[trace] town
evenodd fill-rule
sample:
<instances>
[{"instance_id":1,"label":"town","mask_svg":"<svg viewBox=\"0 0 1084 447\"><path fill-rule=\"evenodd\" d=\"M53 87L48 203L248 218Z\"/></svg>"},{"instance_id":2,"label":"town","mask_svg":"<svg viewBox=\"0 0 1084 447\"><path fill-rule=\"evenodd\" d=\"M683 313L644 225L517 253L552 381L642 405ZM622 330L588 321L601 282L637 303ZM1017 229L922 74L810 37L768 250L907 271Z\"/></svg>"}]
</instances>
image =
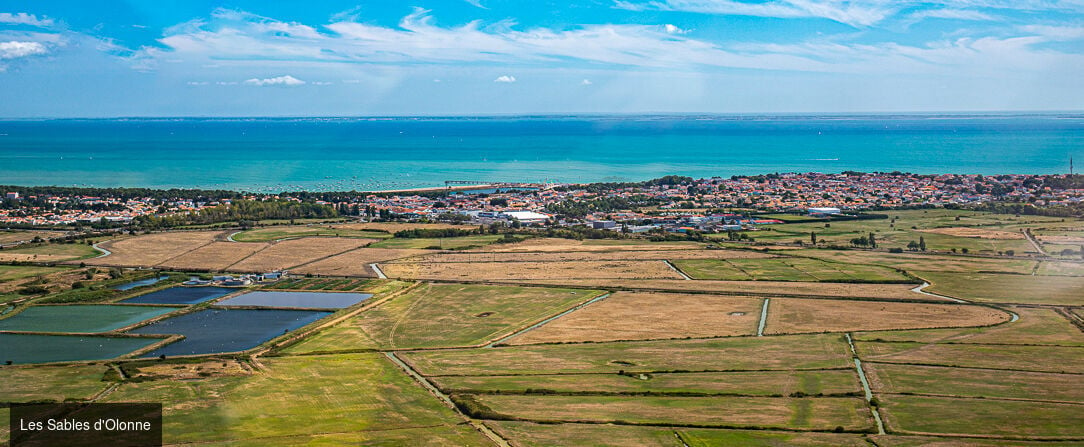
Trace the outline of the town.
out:
<instances>
[{"instance_id":1,"label":"town","mask_svg":"<svg viewBox=\"0 0 1084 447\"><path fill-rule=\"evenodd\" d=\"M99 195L25 194L10 186L0 207L0 224L12 227L88 226L103 228L123 227L138 221L141 216L178 216L231 204L235 200L259 201L306 202L333 208L339 216L355 216L368 220L439 221L480 224L499 223L516 226L562 226L586 224L595 229L635 232L662 229L675 232L693 230L715 232L755 229L759 225L782 223L779 219L761 217L766 213L785 213L815 217L915 207L969 207L999 204L1077 210L1084 202L1084 175L927 175L903 173L863 173L847 171L837 174L815 173L789 173L695 179L675 176L634 183L553 184L485 184L456 188L438 188L393 192L322 192L267 194L238 193L226 198L207 194L183 197L135 197L130 194L109 194L107 190L97 190Z\"/></svg>"}]
</instances>

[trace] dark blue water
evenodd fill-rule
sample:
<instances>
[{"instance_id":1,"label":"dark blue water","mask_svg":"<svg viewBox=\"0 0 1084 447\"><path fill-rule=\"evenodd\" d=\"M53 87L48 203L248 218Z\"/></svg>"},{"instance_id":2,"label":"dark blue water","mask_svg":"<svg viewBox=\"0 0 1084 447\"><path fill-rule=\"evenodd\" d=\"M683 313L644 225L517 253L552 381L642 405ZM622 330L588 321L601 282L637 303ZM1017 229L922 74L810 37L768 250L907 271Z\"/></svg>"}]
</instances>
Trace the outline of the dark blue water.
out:
<instances>
[{"instance_id":1,"label":"dark blue water","mask_svg":"<svg viewBox=\"0 0 1084 447\"><path fill-rule=\"evenodd\" d=\"M0 178L7 184L230 188L256 191L382 189L442 185L445 180L559 182L641 180L671 174L704 177L791 171L907 171L923 173L1054 173L1066 171L1070 155L1084 160L1084 115L977 116L743 117L567 117L452 119L59 120L0 122Z\"/></svg>"},{"instance_id":2,"label":"dark blue water","mask_svg":"<svg viewBox=\"0 0 1084 447\"><path fill-rule=\"evenodd\" d=\"M255 291L221 301L216 305L227 306L251 306L274 307L325 309L341 309L371 298L373 294L353 293L302 292Z\"/></svg>"},{"instance_id":3,"label":"dark blue water","mask_svg":"<svg viewBox=\"0 0 1084 447\"><path fill-rule=\"evenodd\" d=\"M136 281L120 285L114 288L115 290L122 291L129 290L135 288L154 284L168 277L155 277Z\"/></svg>"},{"instance_id":4,"label":"dark blue water","mask_svg":"<svg viewBox=\"0 0 1084 447\"><path fill-rule=\"evenodd\" d=\"M111 359L148 346L162 340L151 338L131 338L41 335L19 334L0 334L0 362L11 361L16 364L70 361L82 361Z\"/></svg>"},{"instance_id":5,"label":"dark blue water","mask_svg":"<svg viewBox=\"0 0 1084 447\"><path fill-rule=\"evenodd\" d=\"M237 291L237 289L224 288L220 287L188 287L179 286L153 292L122 301L126 303L161 304L196 304L211 300Z\"/></svg>"},{"instance_id":6,"label":"dark blue water","mask_svg":"<svg viewBox=\"0 0 1084 447\"><path fill-rule=\"evenodd\" d=\"M148 357L203 354L242 351L253 348L289 330L293 330L304 326L330 314L331 312L295 310L207 309L160 321L131 331L137 334L183 334L186 338L177 342L169 344L146 355Z\"/></svg>"}]
</instances>

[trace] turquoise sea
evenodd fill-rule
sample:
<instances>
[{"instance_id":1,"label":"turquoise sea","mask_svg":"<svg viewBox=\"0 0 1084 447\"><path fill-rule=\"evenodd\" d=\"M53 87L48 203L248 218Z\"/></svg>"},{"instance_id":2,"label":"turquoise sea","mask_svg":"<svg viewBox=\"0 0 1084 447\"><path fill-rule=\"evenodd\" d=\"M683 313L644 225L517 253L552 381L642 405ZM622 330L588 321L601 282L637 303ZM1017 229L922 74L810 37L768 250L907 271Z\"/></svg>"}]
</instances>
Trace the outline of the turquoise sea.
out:
<instances>
[{"instance_id":1,"label":"turquoise sea","mask_svg":"<svg viewBox=\"0 0 1084 447\"><path fill-rule=\"evenodd\" d=\"M318 190L378 190L443 185L444 180L539 182L637 181L671 174L704 177L780 172L903 171L922 173L1020 173L1043 174L1067 172L1070 156L1084 166L1084 113L1030 115L704 116L577 116L421 118L322 118L39 120L0 121L0 185L30 185L224 188L249 191Z\"/></svg>"}]
</instances>

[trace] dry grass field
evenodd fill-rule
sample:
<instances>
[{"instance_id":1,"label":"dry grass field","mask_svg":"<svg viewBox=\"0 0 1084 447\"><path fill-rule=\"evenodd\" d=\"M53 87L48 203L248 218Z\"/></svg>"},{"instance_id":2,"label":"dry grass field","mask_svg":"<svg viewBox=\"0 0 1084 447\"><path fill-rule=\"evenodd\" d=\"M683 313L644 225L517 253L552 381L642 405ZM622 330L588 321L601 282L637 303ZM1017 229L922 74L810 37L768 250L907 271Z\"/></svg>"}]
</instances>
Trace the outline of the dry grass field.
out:
<instances>
[{"instance_id":1,"label":"dry grass field","mask_svg":"<svg viewBox=\"0 0 1084 447\"><path fill-rule=\"evenodd\" d=\"M692 250L704 248L706 244L694 242L652 242L644 240L609 240L605 239L593 240L579 240L552 238L532 238L521 242L487 247L478 251L507 252L559 252L582 251L624 251L647 250L655 251L662 250Z\"/></svg>"},{"instance_id":2,"label":"dry grass field","mask_svg":"<svg viewBox=\"0 0 1084 447\"><path fill-rule=\"evenodd\" d=\"M1084 415L1079 404L983 399L970 399L894 395L884 397L880 410L887 424L886 428L895 432L922 434L942 433L947 434L1022 437L1033 439L1051 438L1084 437Z\"/></svg>"},{"instance_id":3,"label":"dry grass field","mask_svg":"<svg viewBox=\"0 0 1084 447\"><path fill-rule=\"evenodd\" d=\"M211 244L214 240L224 240L227 234L220 231L191 231L150 234L109 242L101 243L102 247L113 253L108 256L88 260L87 264L115 266L155 266L168 261L203 246Z\"/></svg>"},{"instance_id":4,"label":"dry grass field","mask_svg":"<svg viewBox=\"0 0 1084 447\"><path fill-rule=\"evenodd\" d=\"M618 292L605 299L584 307L536 329L509 340L509 344L627 340L746 335L755 334L760 314L761 298L658 293Z\"/></svg>"},{"instance_id":5,"label":"dry grass field","mask_svg":"<svg viewBox=\"0 0 1084 447\"><path fill-rule=\"evenodd\" d=\"M674 271L663 261L616 261L535 262L457 263L404 263L384 264L380 267L389 278L451 280L467 280L482 281L491 280L574 279L682 279L681 275Z\"/></svg>"},{"instance_id":6,"label":"dry grass field","mask_svg":"<svg viewBox=\"0 0 1084 447\"><path fill-rule=\"evenodd\" d=\"M1066 305L1084 305L1084 277L1025 275L982 273L950 273L939 271L919 271L914 273L932 284L927 291L972 301L983 302Z\"/></svg>"},{"instance_id":7,"label":"dry grass field","mask_svg":"<svg viewBox=\"0 0 1084 447\"><path fill-rule=\"evenodd\" d=\"M1067 346L1084 346L1084 333L1066 318L1053 309L1015 306L1006 309L1019 315L1018 321L989 327L931 330L870 332L859 332L855 334L855 340L911 341L933 343L972 343L1062 345Z\"/></svg>"},{"instance_id":8,"label":"dry grass field","mask_svg":"<svg viewBox=\"0 0 1084 447\"><path fill-rule=\"evenodd\" d=\"M656 260L679 259L759 259L775 257L775 255L760 252L741 250L708 250L644 250L598 251L546 252L479 252L443 253L412 257L397 262L431 263L500 262L558 262L581 261L622 260Z\"/></svg>"},{"instance_id":9,"label":"dry grass field","mask_svg":"<svg viewBox=\"0 0 1084 447\"><path fill-rule=\"evenodd\" d=\"M1080 387L1080 375L1065 374L938 367L913 365L901 365L870 363L864 369L872 387L880 393L897 394L921 394L953 397L1000 398L1070 402L1084 402L1084 388Z\"/></svg>"},{"instance_id":10,"label":"dry grass field","mask_svg":"<svg viewBox=\"0 0 1084 447\"><path fill-rule=\"evenodd\" d=\"M492 421L485 423L517 446L534 447L548 447L558 445L613 447L638 446L649 447L699 447L722 446L765 447L793 446L798 447L869 447L861 435L827 433L760 430L737 430L680 428L600 424L543 424L528 422Z\"/></svg>"},{"instance_id":11,"label":"dry grass field","mask_svg":"<svg viewBox=\"0 0 1084 447\"><path fill-rule=\"evenodd\" d=\"M301 265L361 247L375 241L371 239L337 238L314 237L286 240L275 243L228 267L230 271L253 272L259 272L285 269Z\"/></svg>"},{"instance_id":12,"label":"dry grass field","mask_svg":"<svg viewBox=\"0 0 1084 447\"><path fill-rule=\"evenodd\" d=\"M993 229L970 227L942 227L944 228L923 229L918 231L929 233L971 238L1011 240L1025 239L1024 235L1020 232L1014 231L1004 231Z\"/></svg>"},{"instance_id":13,"label":"dry grass field","mask_svg":"<svg viewBox=\"0 0 1084 447\"><path fill-rule=\"evenodd\" d=\"M1001 369L1061 373L1084 373L1084 356L1080 355L1080 348L1046 346L951 344L934 344L903 342L855 342L862 359L869 362L901 363L976 368Z\"/></svg>"},{"instance_id":14,"label":"dry grass field","mask_svg":"<svg viewBox=\"0 0 1084 447\"><path fill-rule=\"evenodd\" d=\"M383 349L398 349L476 345L488 342L568 309L602 293L598 291L575 289L447 284L425 284L303 341L287 350L294 353L376 348Z\"/></svg>"},{"instance_id":15,"label":"dry grass field","mask_svg":"<svg viewBox=\"0 0 1084 447\"><path fill-rule=\"evenodd\" d=\"M980 326L988 326L1008 321L1011 317L1008 313L985 306L950 304L818 300L783 298L770 300L765 334L783 334L829 332L846 332L860 330L880 330Z\"/></svg>"},{"instance_id":16,"label":"dry grass field","mask_svg":"<svg viewBox=\"0 0 1084 447\"><path fill-rule=\"evenodd\" d=\"M909 299L924 300L937 300L937 298L912 292L914 285L900 284L825 283L813 283L778 281L746 281L688 280L578 280L566 279L521 281L526 283L558 286L562 285L591 286L619 289L635 289L735 294L751 294L777 296L805 296L826 297L905 300Z\"/></svg>"},{"instance_id":17,"label":"dry grass field","mask_svg":"<svg viewBox=\"0 0 1084 447\"><path fill-rule=\"evenodd\" d=\"M418 229L441 229L456 228L468 230L475 230L479 227L470 225L456 225L440 223L409 223L389 222L385 223L379 222L371 222L367 223L360 223L342 224L334 225L333 227L342 229L362 231L366 230L381 231L393 234L399 231Z\"/></svg>"},{"instance_id":18,"label":"dry grass field","mask_svg":"<svg viewBox=\"0 0 1084 447\"><path fill-rule=\"evenodd\" d=\"M46 240L56 237L63 236L64 232L48 231L16 231L0 230L0 245L34 240L37 237Z\"/></svg>"},{"instance_id":19,"label":"dry grass field","mask_svg":"<svg viewBox=\"0 0 1084 447\"><path fill-rule=\"evenodd\" d=\"M1039 264L1039 268L1035 271L1039 275L1082 276L1084 276L1084 262L1060 262L1044 261Z\"/></svg>"},{"instance_id":20,"label":"dry grass field","mask_svg":"<svg viewBox=\"0 0 1084 447\"><path fill-rule=\"evenodd\" d=\"M269 246L265 243L245 243L223 242L212 242L211 244L205 245L159 264L158 265L165 268L197 270L222 271L237 262Z\"/></svg>"},{"instance_id":21,"label":"dry grass field","mask_svg":"<svg viewBox=\"0 0 1084 447\"><path fill-rule=\"evenodd\" d=\"M902 269L913 272L918 271L958 272L966 273L971 272L1000 272L1030 274L1034 269L1037 261L1030 260L978 257L969 257L934 254L904 253L894 254L890 253L846 250L802 250L796 254L809 257L846 263L865 265L877 265Z\"/></svg>"},{"instance_id":22,"label":"dry grass field","mask_svg":"<svg viewBox=\"0 0 1084 447\"><path fill-rule=\"evenodd\" d=\"M587 393L632 394L637 393L727 395L778 397L799 393L807 395L842 395L862 392L855 369L840 369L801 371L716 372L632 374L578 374L479 376L440 376L432 379L444 392L459 393L525 393L529 390L546 390L553 393Z\"/></svg>"},{"instance_id":23,"label":"dry grass field","mask_svg":"<svg viewBox=\"0 0 1084 447\"><path fill-rule=\"evenodd\" d=\"M861 398L804 398L724 397L653 397L579 396L543 396L482 395L473 397L496 412L536 421L587 421L601 423L619 421L646 424L692 424L704 426L781 428L831 430L839 425L848 430L862 430L870 428L873 423L871 413Z\"/></svg>"},{"instance_id":24,"label":"dry grass field","mask_svg":"<svg viewBox=\"0 0 1084 447\"><path fill-rule=\"evenodd\" d=\"M798 369L853 368L850 351L844 338L838 334L760 337L739 337L704 340L644 341L559 345L532 345L505 347L498 349L464 349L408 352L399 356L427 375L476 375L483 371L487 374L501 374L615 373L621 370L643 372L662 372L678 370L696 371L791 370Z\"/></svg>"},{"instance_id":25,"label":"dry grass field","mask_svg":"<svg viewBox=\"0 0 1084 447\"><path fill-rule=\"evenodd\" d=\"M294 273L305 274L340 276L356 276L375 277L376 275L368 265L415 255L428 252L428 250L412 249L398 249L370 248L366 247L353 250L324 259L302 265L292 270Z\"/></svg>"}]
</instances>

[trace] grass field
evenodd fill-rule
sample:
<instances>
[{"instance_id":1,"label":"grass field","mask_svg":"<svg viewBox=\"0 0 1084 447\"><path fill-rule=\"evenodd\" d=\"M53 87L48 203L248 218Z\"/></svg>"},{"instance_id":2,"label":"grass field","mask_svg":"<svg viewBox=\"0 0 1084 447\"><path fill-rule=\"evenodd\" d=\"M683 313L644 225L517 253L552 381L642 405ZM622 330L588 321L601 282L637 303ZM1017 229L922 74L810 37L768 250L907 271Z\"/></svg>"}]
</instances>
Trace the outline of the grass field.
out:
<instances>
[{"instance_id":1,"label":"grass field","mask_svg":"<svg viewBox=\"0 0 1084 447\"><path fill-rule=\"evenodd\" d=\"M213 242L163 262L157 265L166 268L217 271L221 271L243 259L267 248L268 244L258 243Z\"/></svg>"},{"instance_id":2,"label":"grass field","mask_svg":"<svg viewBox=\"0 0 1084 447\"><path fill-rule=\"evenodd\" d=\"M342 433L350 439L382 438L382 431L436 427L432 433L475 444L483 444L481 435L452 430L461 420L379 354L355 354L339 356L267 358L259 360L264 364L263 373L254 376L210 378L194 382L158 381L125 384L106 398L108 402L150 401L163 403L165 407L165 443L240 440L266 444L327 434Z\"/></svg>"},{"instance_id":3,"label":"grass field","mask_svg":"<svg viewBox=\"0 0 1084 447\"><path fill-rule=\"evenodd\" d=\"M540 280L567 278L572 279L681 279L681 275L672 270L664 261L601 261L484 263L399 263L385 264L380 267L389 278L396 278L447 280Z\"/></svg>"},{"instance_id":4,"label":"grass field","mask_svg":"<svg viewBox=\"0 0 1084 447\"><path fill-rule=\"evenodd\" d=\"M692 447L725 446L768 447L790 446L803 447L868 447L868 443L858 434L811 433L751 430L701 429L648 427L621 425L576 424L540 424L528 422L498 421L488 421L488 425L503 436L513 441L516 445L545 447L557 445L606 446L618 447L631 446L660 447L681 447L685 445Z\"/></svg>"},{"instance_id":5,"label":"grass field","mask_svg":"<svg viewBox=\"0 0 1084 447\"><path fill-rule=\"evenodd\" d=\"M893 395L883 397L880 409L889 429L902 432L983 435L996 435L1033 438L1050 437L1084 436L1084 415L1079 405L983 399L964 399Z\"/></svg>"},{"instance_id":6,"label":"grass field","mask_svg":"<svg viewBox=\"0 0 1084 447\"><path fill-rule=\"evenodd\" d=\"M23 266L0 265L0 282L7 281L11 281L40 275L44 275L65 270L67 268L57 267Z\"/></svg>"},{"instance_id":7,"label":"grass field","mask_svg":"<svg viewBox=\"0 0 1084 447\"><path fill-rule=\"evenodd\" d=\"M467 236L443 238L397 238L387 239L370 245L374 248L401 249L427 249L454 250L483 247L493 243L503 238L503 235L477 235L473 236Z\"/></svg>"},{"instance_id":8,"label":"grass field","mask_svg":"<svg viewBox=\"0 0 1084 447\"><path fill-rule=\"evenodd\" d=\"M593 280L558 279L554 280L532 280L519 282L557 286L563 285L590 286L617 289L642 289L681 292L685 291L694 292L731 294L754 294L772 296L805 296L905 300L910 299L937 300L937 298L912 292L914 284L873 284L825 283L768 281L664 280L623 280L601 279Z\"/></svg>"},{"instance_id":9,"label":"grass field","mask_svg":"<svg viewBox=\"0 0 1084 447\"><path fill-rule=\"evenodd\" d=\"M907 281L911 279L893 269L882 267L831 262L805 258L773 258L771 259L734 259L726 260L704 259L679 259L673 261L676 266L695 279L791 281L834 282L858 281L871 282L891 282Z\"/></svg>"},{"instance_id":10,"label":"grass field","mask_svg":"<svg viewBox=\"0 0 1084 447\"><path fill-rule=\"evenodd\" d=\"M1080 356L1080 348L1041 346L975 345L959 344L932 344L901 342L857 342L856 346L861 357L865 361L982 368L1019 370L1043 372L1070 373L1084 373L1084 356Z\"/></svg>"},{"instance_id":11,"label":"grass field","mask_svg":"<svg viewBox=\"0 0 1084 447\"><path fill-rule=\"evenodd\" d=\"M308 226L280 226L248 230L233 235L233 240L240 242L267 242L290 238L309 237L338 237L372 239L383 239L392 237L388 232L369 230L346 228L334 225L310 225Z\"/></svg>"},{"instance_id":12,"label":"grass field","mask_svg":"<svg viewBox=\"0 0 1084 447\"><path fill-rule=\"evenodd\" d=\"M1036 270L1036 274L1041 275L1051 275L1074 276L1080 277L1084 276L1084 262L1058 262L1044 261L1039 264L1039 268Z\"/></svg>"},{"instance_id":13,"label":"grass field","mask_svg":"<svg viewBox=\"0 0 1084 447\"><path fill-rule=\"evenodd\" d=\"M29 231L7 230L0 230L0 245L25 241L32 241L36 236L46 240L55 237L61 236L65 233L50 231Z\"/></svg>"},{"instance_id":14,"label":"grass field","mask_svg":"<svg viewBox=\"0 0 1084 447\"><path fill-rule=\"evenodd\" d=\"M759 396L789 396L794 393L836 395L861 392L857 375L852 368L844 369L801 371L725 372L693 373L660 373L639 375L603 374L510 375L504 376L443 376L434 378L434 382L447 392L460 393L490 393L497 391L504 393L525 393L529 390L544 390L555 393L642 393L709 394Z\"/></svg>"},{"instance_id":15,"label":"grass field","mask_svg":"<svg viewBox=\"0 0 1084 447\"><path fill-rule=\"evenodd\" d=\"M707 244L696 242L653 242L643 239L592 239L578 240L555 238L531 238L521 242L508 244L500 244L487 247L485 251L500 252L571 252L594 251L630 251L647 250L651 251L666 250L691 250L704 248Z\"/></svg>"},{"instance_id":16,"label":"grass field","mask_svg":"<svg viewBox=\"0 0 1084 447\"><path fill-rule=\"evenodd\" d=\"M475 399L498 413L535 421L575 421L608 422L620 421L647 424L680 424L713 425L722 427L785 428L831 430L840 425L848 430L866 430L872 426L872 417L862 398L774 398L752 397L657 397L567 396L475 395Z\"/></svg>"},{"instance_id":17,"label":"grass field","mask_svg":"<svg viewBox=\"0 0 1084 447\"><path fill-rule=\"evenodd\" d=\"M372 239L334 238L303 238L276 242L244 259L232 264L227 268L231 271L252 272L261 272L286 269L359 248L374 241Z\"/></svg>"},{"instance_id":18,"label":"grass field","mask_svg":"<svg viewBox=\"0 0 1084 447\"><path fill-rule=\"evenodd\" d=\"M1084 390L1079 386L1081 377L1076 375L1027 372L966 369L910 365L870 364L863 365L872 388L879 393L896 393L925 394L958 397L1025 399L1084 403Z\"/></svg>"},{"instance_id":19,"label":"grass field","mask_svg":"<svg viewBox=\"0 0 1084 447\"><path fill-rule=\"evenodd\" d=\"M605 299L566 315L541 327L509 340L510 344L625 340L746 335L755 334L760 314L761 298L655 293L618 292Z\"/></svg>"},{"instance_id":20,"label":"grass field","mask_svg":"<svg viewBox=\"0 0 1084 447\"><path fill-rule=\"evenodd\" d=\"M516 287L450 284L446 285L426 284L313 336L287 350L292 353L352 349L395 349L452 346L466 346L484 343L563 311L602 293L598 291L551 288Z\"/></svg>"},{"instance_id":21,"label":"grass field","mask_svg":"<svg viewBox=\"0 0 1084 447\"><path fill-rule=\"evenodd\" d=\"M809 335L805 336L749 337L702 340L620 342L596 344L512 346L495 349L468 349L408 352L401 355L425 375L478 375L481 371L495 375L526 374L587 373L615 373L622 370L640 372L776 370L844 368L853 366L849 349L841 335Z\"/></svg>"},{"instance_id":22,"label":"grass field","mask_svg":"<svg viewBox=\"0 0 1084 447\"><path fill-rule=\"evenodd\" d=\"M878 446L885 447L1076 447L1080 445L1079 441L1029 441L975 438L964 438L920 436L884 435L872 435L868 438L875 440Z\"/></svg>"},{"instance_id":23,"label":"grass field","mask_svg":"<svg viewBox=\"0 0 1084 447\"><path fill-rule=\"evenodd\" d=\"M777 256L757 251L712 249L687 249L677 250L628 250L549 252L509 252L475 251L438 253L417 256L397 261L414 263L471 262L557 262L580 261L621 260L656 260L679 259L754 259L771 258Z\"/></svg>"},{"instance_id":24,"label":"grass field","mask_svg":"<svg viewBox=\"0 0 1084 447\"><path fill-rule=\"evenodd\" d=\"M817 300L786 298L777 298L770 301L765 334L815 333L820 332L846 332L858 330L876 330L976 326L986 326L1008 321L1011 317L1008 313L988 307L971 305L829 300Z\"/></svg>"},{"instance_id":25,"label":"grass field","mask_svg":"<svg viewBox=\"0 0 1084 447\"><path fill-rule=\"evenodd\" d=\"M308 263L291 270L295 273L338 276L361 276L372 277L376 276L369 264L416 255L427 251L416 249L394 249L372 248L366 247L346 252L329 258Z\"/></svg>"},{"instance_id":26,"label":"grass field","mask_svg":"<svg viewBox=\"0 0 1084 447\"><path fill-rule=\"evenodd\" d=\"M883 266L911 271L963 272L968 273L982 271L1030 274L1038 261L1014 259L913 253L908 252L896 254L884 252L874 252L870 251L806 249L799 251L792 250L784 253L838 262L865 265Z\"/></svg>"},{"instance_id":27,"label":"grass field","mask_svg":"<svg viewBox=\"0 0 1084 447\"><path fill-rule=\"evenodd\" d=\"M927 291L972 301L984 302L1073 305L1084 305L1084 277L991 274L987 273L950 273L938 271L922 271L914 273L932 284Z\"/></svg>"},{"instance_id":28,"label":"grass field","mask_svg":"<svg viewBox=\"0 0 1084 447\"><path fill-rule=\"evenodd\" d=\"M0 402L26 402L46 400L61 402L67 399L87 399L104 390L109 384L101 380L108 367L102 365L66 365L62 366L36 366L4 367L0 368L0 383L4 383L0 390Z\"/></svg>"},{"instance_id":29,"label":"grass field","mask_svg":"<svg viewBox=\"0 0 1084 447\"><path fill-rule=\"evenodd\" d=\"M1063 316L1051 309L1021 307L1017 306L1007 309L1019 315L1019 321L990 327L932 330L870 332L860 332L855 334L855 340L913 341L933 343L938 342L967 343L1028 344L1041 344L1075 346L1084 346L1084 333Z\"/></svg>"},{"instance_id":30,"label":"grass field","mask_svg":"<svg viewBox=\"0 0 1084 447\"><path fill-rule=\"evenodd\" d=\"M92 258L102 254L89 245L72 243L74 244L48 244L28 246L20 246L0 250L0 262L54 262L69 261Z\"/></svg>"},{"instance_id":31,"label":"grass field","mask_svg":"<svg viewBox=\"0 0 1084 447\"><path fill-rule=\"evenodd\" d=\"M224 240L226 233L219 231L188 231L182 232L157 233L102 243L101 246L113 253L108 256L91 260L86 263L97 265L133 266L154 266L162 263L217 240Z\"/></svg>"}]
</instances>

